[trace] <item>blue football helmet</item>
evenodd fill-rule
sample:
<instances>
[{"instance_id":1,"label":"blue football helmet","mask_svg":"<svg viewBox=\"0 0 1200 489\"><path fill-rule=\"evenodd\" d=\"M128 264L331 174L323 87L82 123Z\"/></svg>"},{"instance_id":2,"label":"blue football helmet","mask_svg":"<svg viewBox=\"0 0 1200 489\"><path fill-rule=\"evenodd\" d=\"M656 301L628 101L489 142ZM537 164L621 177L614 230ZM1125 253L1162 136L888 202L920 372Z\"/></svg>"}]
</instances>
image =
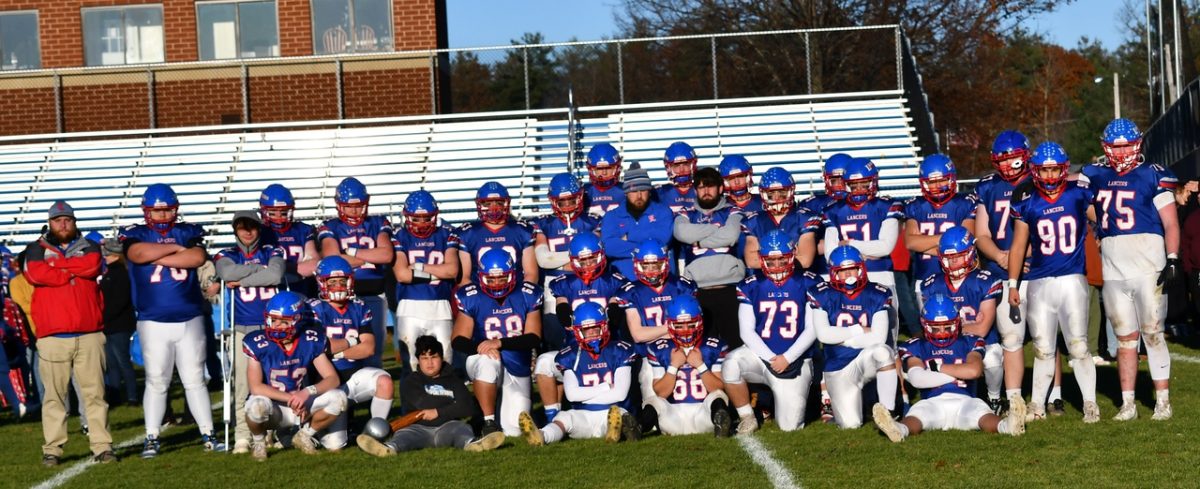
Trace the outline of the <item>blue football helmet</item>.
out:
<instances>
[{"instance_id":1,"label":"blue football helmet","mask_svg":"<svg viewBox=\"0 0 1200 489\"><path fill-rule=\"evenodd\" d=\"M427 238L436 230L439 210L437 202L430 192L423 190L417 190L409 195L405 200L403 211L406 229L414 236L421 238Z\"/></svg>"},{"instance_id":2,"label":"blue football helmet","mask_svg":"<svg viewBox=\"0 0 1200 489\"><path fill-rule=\"evenodd\" d=\"M1030 145L1026 136L1016 130L1006 130L997 135L993 143L991 153L991 161L999 176L1010 184L1014 184L1026 175L1029 170L1028 161L1031 153Z\"/></svg>"},{"instance_id":3,"label":"blue football helmet","mask_svg":"<svg viewBox=\"0 0 1200 489\"><path fill-rule=\"evenodd\" d=\"M593 280L601 275L606 265L606 260L601 240L594 233L583 233L573 236L569 243L568 248L572 271L586 284L590 284Z\"/></svg>"},{"instance_id":4,"label":"blue football helmet","mask_svg":"<svg viewBox=\"0 0 1200 489\"><path fill-rule=\"evenodd\" d=\"M477 191L475 202L479 219L485 223L497 225L506 223L509 217L511 200L507 188L503 185L494 181L488 181Z\"/></svg>"},{"instance_id":5,"label":"blue football helmet","mask_svg":"<svg viewBox=\"0 0 1200 489\"><path fill-rule=\"evenodd\" d=\"M259 210L261 219L271 228L280 232L284 232L288 230L293 222L295 203L293 196L289 189L278 183L267 186L260 194L259 201Z\"/></svg>"},{"instance_id":6,"label":"blue football helmet","mask_svg":"<svg viewBox=\"0 0 1200 489\"><path fill-rule=\"evenodd\" d=\"M759 193L765 209L774 214L783 214L790 210L794 204L794 194L795 184L791 174L782 167L772 167L763 174L759 182Z\"/></svg>"},{"instance_id":7,"label":"blue football helmet","mask_svg":"<svg viewBox=\"0 0 1200 489\"><path fill-rule=\"evenodd\" d=\"M943 272L952 279L960 280L977 267L975 240L974 236L963 226L954 226L944 232L939 240L938 248L940 265Z\"/></svg>"},{"instance_id":8,"label":"blue football helmet","mask_svg":"<svg viewBox=\"0 0 1200 489\"><path fill-rule=\"evenodd\" d=\"M957 307L951 299L942 294L934 294L926 300L923 306L920 319L926 340L938 347L944 348L949 346L957 340L961 326L961 321Z\"/></svg>"},{"instance_id":9,"label":"blue football helmet","mask_svg":"<svg viewBox=\"0 0 1200 489\"><path fill-rule=\"evenodd\" d=\"M353 268L343 257L336 255L332 255L321 259L318 263L316 273L320 299L335 302L346 302L354 298L354 283ZM334 278L345 278L345 284L336 285L330 284L329 280Z\"/></svg>"},{"instance_id":10,"label":"blue football helmet","mask_svg":"<svg viewBox=\"0 0 1200 489\"><path fill-rule=\"evenodd\" d=\"M948 156L939 153L926 156L919 165L918 172L922 193L927 200L936 205L943 205L954 197L957 192L957 182L955 165Z\"/></svg>"},{"instance_id":11,"label":"blue football helmet","mask_svg":"<svg viewBox=\"0 0 1200 489\"><path fill-rule=\"evenodd\" d=\"M169 231L174 225L177 219L177 213L179 202L175 192L168 184L156 183L147 187L142 198L141 205L147 225L161 233ZM151 214L151 210L170 210L169 217L162 219L154 219Z\"/></svg>"},{"instance_id":12,"label":"blue football helmet","mask_svg":"<svg viewBox=\"0 0 1200 489\"><path fill-rule=\"evenodd\" d=\"M768 232L759 243L759 254L763 274L777 284L781 284L793 274L795 265L794 252L791 241L784 231L776 229Z\"/></svg>"},{"instance_id":13,"label":"blue football helmet","mask_svg":"<svg viewBox=\"0 0 1200 489\"><path fill-rule=\"evenodd\" d=\"M268 301L264 315L266 320L264 331L268 338L278 343L293 340L296 336L296 331L307 310L303 296L293 292L284 290L278 292Z\"/></svg>"},{"instance_id":14,"label":"blue football helmet","mask_svg":"<svg viewBox=\"0 0 1200 489\"><path fill-rule=\"evenodd\" d=\"M853 158L848 165L843 180L848 190L846 200L854 206L860 207L875 197L878 191L879 173L877 167L868 158Z\"/></svg>"},{"instance_id":15,"label":"blue football helmet","mask_svg":"<svg viewBox=\"0 0 1200 489\"><path fill-rule=\"evenodd\" d=\"M504 250L499 248L494 248L487 251L480 257L477 274L480 287L485 294L498 299L506 296L515 289L517 281L513 256Z\"/></svg>"},{"instance_id":16,"label":"blue football helmet","mask_svg":"<svg viewBox=\"0 0 1200 489\"><path fill-rule=\"evenodd\" d=\"M1120 174L1126 172L1137 166L1142 160L1141 150L1143 135L1134 122L1124 118L1119 118L1110 122L1106 127L1101 138L1101 144L1109 165Z\"/></svg>"},{"instance_id":17,"label":"blue football helmet","mask_svg":"<svg viewBox=\"0 0 1200 489\"><path fill-rule=\"evenodd\" d=\"M339 218L349 226L360 226L368 214L370 196L365 185L353 177L347 177L340 182L336 188L335 195L335 202ZM362 210L352 215L347 211L350 209Z\"/></svg>"},{"instance_id":18,"label":"blue football helmet","mask_svg":"<svg viewBox=\"0 0 1200 489\"><path fill-rule=\"evenodd\" d=\"M677 141L668 146L664 154L663 159L668 178L674 186L686 186L691 185L692 177L696 170L697 162L697 158L695 152L691 146L685 142Z\"/></svg>"},{"instance_id":19,"label":"blue football helmet","mask_svg":"<svg viewBox=\"0 0 1200 489\"><path fill-rule=\"evenodd\" d=\"M569 173L564 172L555 175L551 180L548 191L548 197L553 213L565 222L569 222L579 217L583 212L583 193L577 179Z\"/></svg>"},{"instance_id":20,"label":"blue football helmet","mask_svg":"<svg viewBox=\"0 0 1200 489\"><path fill-rule=\"evenodd\" d=\"M1040 144L1036 147L1030 160L1032 168L1032 177L1037 188L1045 194L1056 194L1066 186L1070 164L1069 157L1063 148L1057 143L1048 141ZM1046 176L1041 174L1041 169L1057 169L1057 175Z\"/></svg>"},{"instance_id":21,"label":"blue football helmet","mask_svg":"<svg viewBox=\"0 0 1200 489\"><path fill-rule=\"evenodd\" d=\"M604 307L594 302L588 301L582 303L574 309L572 317L572 329L579 346L596 357L607 344L610 338L607 315Z\"/></svg>"},{"instance_id":22,"label":"blue football helmet","mask_svg":"<svg viewBox=\"0 0 1200 489\"><path fill-rule=\"evenodd\" d=\"M661 287L665 282L670 272L670 257L666 248L663 244L653 239L647 239L638 245L633 254L634 267L636 278L647 285L656 288Z\"/></svg>"},{"instance_id":23,"label":"blue football helmet","mask_svg":"<svg viewBox=\"0 0 1200 489\"><path fill-rule=\"evenodd\" d=\"M748 193L750 188L753 184L752 179L753 170L748 160L742 155L730 155L723 158L719 164L718 169L724 181L724 191L730 195L740 197Z\"/></svg>"},{"instance_id":24,"label":"blue football helmet","mask_svg":"<svg viewBox=\"0 0 1200 489\"><path fill-rule=\"evenodd\" d=\"M823 167L823 179L826 194L837 200L843 200L847 193L844 179L843 178L849 164L853 159L850 155L843 153L835 153L826 160Z\"/></svg>"},{"instance_id":25,"label":"blue football helmet","mask_svg":"<svg viewBox=\"0 0 1200 489\"><path fill-rule=\"evenodd\" d=\"M836 247L831 253L829 258L830 282L834 288L846 294L854 294L865 288L867 277L866 263L861 253L850 244ZM853 275L843 277L841 272L849 270L854 271Z\"/></svg>"},{"instance_id":26,"label":"blue football helmet","mask_svg":"<svg viewBox=\"0 0 1200 489\"><path fill-rule=\"evenodd\" d=\"M614 146L608 143L600 143L593 146L587 153L586 162L591 183L599 189L604 190L614 186L619 182L622 158Z\"/></svg>"},{"instance_id":27,"label":"blue football helmet","mask_svg":"<svg viewBox=\"0 0 1200 489\"><path fill-rule=\"evenodd\" d=\"M679 348L693 348L703 340L703 323L702 310L696 299L690 295L686 295L678 297L667 303L664 319L671 339Z\"/></svg>"}]
</instances>

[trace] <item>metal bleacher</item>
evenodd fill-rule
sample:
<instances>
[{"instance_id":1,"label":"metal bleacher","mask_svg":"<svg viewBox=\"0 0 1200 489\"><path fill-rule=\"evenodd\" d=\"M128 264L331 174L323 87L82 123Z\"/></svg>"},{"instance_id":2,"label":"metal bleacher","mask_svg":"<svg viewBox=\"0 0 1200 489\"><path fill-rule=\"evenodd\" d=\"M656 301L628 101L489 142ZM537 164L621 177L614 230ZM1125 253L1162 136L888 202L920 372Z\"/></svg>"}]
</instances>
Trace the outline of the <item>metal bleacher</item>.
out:
<instances>
[{"instance_id":1,"label":"metal bleacher","mask_svg":"<svg viewBox=\"0 0 1200 489\"><path fill-rule=\"evenodd\" d=\"M500 113L413 117L351 121L305 122L302 131L299 123L189 128L189 134L223 131L214 135L185 135L178 129L0 138L0 194L0 240L19 247L37 237L52 201L63 198L75 207L79 228L110 236L121 226L141 222L140 196L147 184L170 183L179 195L183 219L206 226L213 246L226 246L233 240L227 224L234 211L255 209L260 190L272 182L289 186L297 200L296 218L315 223L335 215L332 198L337 183L348 175L360 178L371 192L371 213L398 217L405 197L415 189L428 189L439 199L443 218L453 224L474 218L474 192L485 181L496 180L508 186L516 215L527 217L549 210L543 197L552 174L570 170L585 178L581 155L595 143L610 142L623 153L626 163L641 162L655 182L665 182L661 153L672 141L685 140L697 150L701 165L716 165L723 155L744 154L760 173L770 166L783 166L795 175L798 197L821 187L820 168L823 160L836 151L872 158L880 168L884 191L898 197L915 194L918 151L905 100L899 90L858 94L779 97L648 105L585 107L576 110L575 166L570 164L568 110L548 109Z\"/></svg>"}]
</instances>

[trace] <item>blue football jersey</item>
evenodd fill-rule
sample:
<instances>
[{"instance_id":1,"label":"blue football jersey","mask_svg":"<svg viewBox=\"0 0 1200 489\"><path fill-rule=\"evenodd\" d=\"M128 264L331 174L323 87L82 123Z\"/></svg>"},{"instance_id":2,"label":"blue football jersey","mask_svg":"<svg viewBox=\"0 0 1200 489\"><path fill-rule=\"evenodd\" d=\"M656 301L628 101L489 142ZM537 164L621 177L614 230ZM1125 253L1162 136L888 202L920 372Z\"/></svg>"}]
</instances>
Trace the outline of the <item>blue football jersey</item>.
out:
<instances>
[{"instance_id":1,"label":"blue football jersey","mask_svg":"<svg viewBox=\"0 0 1200 489\"><path fill-rule=\"evenodd\" d=\"M319 300L309 300L309 306L316 324L324 333L328 339L344 339L357 338L363 333L372 334L371 324L374 319L370 309L359 299L355 298L346 304L345 308L341 310L330 302ZM333 365L339 372L356 370L361 367L364 360L358 360L342 358L333 360ZM380 337L374 341L384 341Z\"/></svg>"},{"instance_id":2,"label":"blue football jersey","mask_svg":"<svg viewBox=\"0 0 1200 489\"><path fill-rule=\"evenodd\" d=\"M398 228L392 237L392 244L395 251L404 253L410 265L420 263L432 265L443 264L448 253L457 253L457 249L451 237L453 232L450 227L443 224L437 227L427 238L416 237L405 228ZM419 300L428 301L449 300L452 293L453 282L434 278L429 283L419 284L397 284L396 295L398 300Z\"/></svg>"},{"instance_id":3,"label":"blue football jersey","mask_svg":"<svg viewBox=\"0 0 1200 489\"><path fill-rule=\"evenodd\" d=\"M474 283L478 281L479 260L484 253L494 248L504 249L513 257L517 279L521 280L523 276L522 254L524 249L534 246L534 227L525 221L510 218L506 225L499 229L494 231L478 220L465 223L454 230L452 241L458 249L465 251L473 258L471 279Z\"/></svg>"},{"instance_id":4,"label":"blue football jersey","mask_svg":"<svg viewBox=\"0 0 1200 489\"><path fill-rule=\"evenodd\" d=\"M234 294L234 321L236 325L251 326L259 326L263 324L267 302L278 292L278 287L239 287ZM228 260L236 264L242 265L249 264L266 266L271 258L284 258L284 253L282 249L268 244L260 245L252 254L247 255L239 248L230 248L221 250L214 256L213 261Z\"/></svg>"},{"instance_id":5,"label":"blue football jersey","mask_svg":"<svg viewBox=\"0 0 1200 489\"><path fill-rule=\"evenodd\" d=\"M747 277L737 287L737 296L739 303L751 306L754 310L756 323L755 328L762 340L771 351L777 355L782 354L790 348L805 329L807 292L822 280L810 271L795 274L781 284L755 275ZM812 356L812 348L798 358L797 363Z\"/></svg>"},{"instance_id":6,"label":"blue football jersey","mask_svg":"<svg viewBox=\"0 0 1200 489\"><path fill-rule=\"evenodd\" d=\"M137 264L129 262L128 268L132 289L133 302L137 312L138 319L161 322L183 322L204 314L206 302L201 293L195 269L181 269L162 266L153 263ZM204 229L197 225L179 222L164 234L144 225L129 226L120 232L119 239L126 249L134 243L175 244L186 247L203 246Z\"/></svg>"},{"instance_id":7,"label":"blue football jersey","mask_svg":"<svg viewBox=\"0 0 1200 489\"><path fill-rule=\"evenodd\" d=\"M294 392L306 387L309 372L316 373L313 363L316 358L325 354L326 340L316 329L302 328L297 331L297 335L290 351L286 351L277 343L269 339L263 330L248 333L243 339L243 350L246 355L257 360L261 365L264 382L282 392Z\"/></svg>"},{"instance_id":8,"label":"blue football jersey","mask_svg":"<svg viewBox=\"0 0 1200 489\"><path fill-rule=\"evenodd\" d=\"M319 254L320 246L316 242L317 231L315 227L303 222L296 221L286 231L278 232L268 226L263 226L260 230L262 243L276 246L282 249L285 257L292 270L303 258L304 250L309 241L315 244ZM288 290L302 294L308 297L315 297L316 283L314 277L301 277L293 272L285 275L286 286Z\"/></svg>"},{"instance_id":9,"label":"blue football jersey","mask_svg":"<svg viewBox=\"0 0 1200 489\"><path fill-rule=\"evenodd\" d=\"M367 216L359 226L350 226L340 219L331 219L324 222L318 229L318 243L328 238L336 239L340 250L355 249L368 249L383 246L389 246L392 233L392 228L388 220L381 216ZM354 270L356 287L366 281L381 280L385 278L384 272L378 264L366 263ZM388 236L388 242L380 243L375 242L381 232Z\"/></svg>"},{"instance_id":10,"label":"blue football jersey","mask_svg":"<svg viewBox=\"0 0 1200 489\"><path fill-rule=\"evenodd\" d=\"M967 323L975 322L979 311L983 302L990 299L995 300L998 306L1003 294L1003 282L999 276L993 274L986 270L978 269L969 273L956 290L944 274L940 273L929 277L923 281L921 290L923 302L935 294L941 294L949 298L958 307L960 317ZM998 329L989 324L989 330L985 337L987 344L996 344L999 340Z\"/></svg>"},{"instance_id":11,"label":"blue football jersey","mask_svg":"<svg viewBox=\"0 0 1200 489\"><path fill-rule=\"evenodd\" d=\"M902 204L887 197L880 196L870 200L858 209L844 201L837 201L828 206L823 215L823 226L838 229L841 239L866 241L877 240L885 219L897 219L901 225L904 217ZM890 254L880 258L866 258L867 271L893 271L893 263Z\"/></svg>"},{"instance_id":12,"label":"blue football jersey","mask_svg":"<svg viewBox=\"0 0 1200 489\"><path fill-rule=\"evenodd\" d=\"M557 367L560 372L573 371L581 387L590 387L606 384L611 387L614 382L616 372L619 368L633 365L637 357L632 345L623 341L609 341L600 351L598 355L593 356L590 352L584 351L576 345L569 345L560 350L555 358ZM623 402L608 404L579 403L573 404L573 408L595 411L607 410L612 406Z\"/></svg>"},{"instance_id":13,"label":"blue football jersey","mask_svg":"<svg viewBox=\"0 0 1200 489\"><path fill-rule=\"evenodd\" d=\"M993 240L1001 251L1008 251L1011 246L1013 229L1012 212L1012 198L1016 185L1011 184L994 172L986 176L979 181L975 188L975 194L978 205L982 205L986 210L988 217L988 226ZM1000 266L988 260L988 270L1003 277L1007 277L1007 273ZM1029 179L1026 177L1017 184Z\"/></svg>"},{"instance_id":14,"label":"blue football jersey","mask_svg":"<svg viewBox=\"0 0 1200 489\"><path fill-rule=\"evenodd\" d=\"M625 200L624 193L621 185L618 184L603 190L590 183L585 183L583 187L585 195L585 206L589 214L601 217L609 211L618 206L624 204Z\"/></svg>"},{"instance_id":15,"label":"blue football jersey","mask_svg":"<svg viewBox=\"0 0 1200 489\"><path fill-rule=\"evenodd\" d=\"M975 220L978 202L973 195L957 194L950 200L939 206L930 202L922 196L911 198L904 205L904 212L907 219L916 222L920 234L928 236L938 235L957 225L961 225L966 219ZM913 264L914 280L921 281L936 273L941 269L936 256L915 252L916 258Z\"/></svg>"},{"instance_id":16,"label":"blue football jersey","mask_svg":"<svg viewBox=\"0 0 1200 489\"><path fill-rule=\"evenodd\" d=\"M600 223L600 218L596 216L585 214L568 223L552 213L541 216L533 220L532 224L535 236L541 234L546 238L551 252L567 252L570 238L579 233L591 233L598 236L598 230ZM569 270L553 270L541 269L541 275L555 277L570 274Z\"/></svg>"},{"instance_id":17,"label":"blue football jersey","mask_svg":"<svg viewBox=\"0 0 1200 489\"><path fill-rule=\"evenodd\" d=\"M677 213L687 208L694 207L696 200L695 186L690 186L686 192L680 192L677 187L672 184L662 184L655 188L651 193L653 198L669 207L673 213Z\"/></svg>"},{"instance_id":18,"label":"blue football jersey","mask_svg":"<svg viewBox=\"0 0 1200 489\"><path fill-rule=\"evenodd\" d=\"M1086 212L1093 199L1093 194L1082 180L1066 183L1060 194L1053 200L1048 200L1039 191L1032 191L1015 199L1012 210L1014 219L1019 219L1028 225L1032 251L1029 270L1025 275L1026 280L1063 276L1075 274L1085 274L1085 245L1088 221Z\"/></svg>"},{"instance_id":19,"label":"blue football jersey","mask_svg":"<svg viewBox=\"0 0 1200 489\"><path fill-rule=\"evenodd\" d=\"M639 281L628 282L623 287L618 297L619 305L624 308L633 308L637 313L640 319L640 323L646 327L656 327L665 325L665 311L667 303L678 297L689 295L695 296L697 289L695 283L688 279L674 276L669 276L661 288L657 290Z\"/></svg>"},{"instance_id":20,"label":"blue football jersey","mask_svg":"<svg viewBox=\"0 0 1200 489\"><path fill-rule=\"evenodd\" d=\"M722 254L730 254L740 259L745 239L744 234L738 237L738 241L733 247L723 247L711 249L701 247L697 244L681 244L683 249L683 257L687 265L700 258ZM691 224L711 224L719 226L723 226L735 210L731 207L726 207L706 214L690 206L676 215L685 216Z\"/></svg>"},{"instance_id":21,"label":"blue football jersey","mask_svg":"<svg viewBox=\"0 0 1200 489\"><path fill-rule=\"evenodd\" d=\"M1082 172L1089 180L1089 186L1095 196L1095 206L1098 222L1096 228L1097 238L1102 239L1109 236L1140 234L1164 234L1162 222L1153 200L1161 193L1173 193L1178 185L1178 180L1173 172L1159 165L1143 163L1123 174L1119 173L1103 161L1083 166Z\"/></svg>"},{"instance_id":22,"label":"blue football jersey","mask_svg":"<svg viewBox=\"0 0 1200 489\"><path fill-rule=\"evenodd\" d=\"M885 287L874 283L868 282L865 288L853 296L849 296L833 288L829 282L821 282L808 291L809 307L815 310L810 312L819 314L824 311L830 324L835 327L855 327L865 325L872 328L871 322L874 314L892 307L890 291ZM824 371L839 371L856 358L862 349L836 344L822 344L825 359ZM889 325L889 341L891 335Z\"/></svg>"},{"instance_id":23,"label":"blue football jersey","mask_svg":"<svg viewBox=\"0 0 1200 489\"><path fill-rule=\"evenodd\" d=\"M907 363L909 358L917 358L923 362L933 359L940 365L962 364L967 362L969 354L976 353L983 357L985 344L983 339L967 334L961 334L955 342L944 348L935 345L929 342L923 337L915 337L898 346L898 352L902 362ZM930 399L939 395L949 393L959 394L974 397L975 393L975 381L956 380L931 389L920 389L921 399Z\"/></svg>"},{"instance_id":24,"label":"blue football jersey","mask_svg":"<svg viewBox=\"0 0 1200 489\"><path fill-rule=\"evenodd\" d=\"M590 283L586 283L574 274L559 276L552 279L548 286L553 297L565 299L572 310L584 303L589 301L598 304L603 308L607 308L611 300L617 298L623 288L629 281L617 272L607 270ZM573 344L577 341L573 334L566 334L564 338L564 344ZM621 331L614 331L613 337L623 337L625 333Z\"/></svg>"},{"instance_id":25,"label":"blue football jersey","mask_svg":"<svg viewBox=\"0 0 1200 489\"><path fill-rule=\"evenodd\" d=\"M673 404L683 404L702 403L709 394L701 378L703 374L699 372L688 363L684 363L676 376L676 381L673 392L666 400ZM705 338L695 347L700 350L704 365L719 377L720 373L727 351L727 347L721 339L714 337ZM661 338L649 343L646 347L646 357L654 368L666 368L670 366L671 353L676 347L675 343L669 338Z\"/></svg>"},{"instance_id":26,"label":"blue football jersey","mask_svg":"<svg viewBox=\"0 0 1200 489\"><path fill-rule=\"evenodd\" d=\"M543 299L543 289L535 284L525 282L499 301L483 293L475 283L458 288L456 292L457 306L460 313L466 314L474 320L472 342L477 345L486 340L521 336L525 331L525 321L528 313L540 311ZM518 377L529 377L532 371L531 353L526 351L500 350L501 360L507 372Z\"/></svg>"},{"instance_id":27,"label":"blue football jersey","mask_svg":"<svg viewBox=\"0 0 1200 489\"><path fill-rule=\"evenodd\" d=\"M809 196L799 201L798 206L804 209L811 214L819 216L823 214L824 210L838 200L825 193L817 193Z\"/></svg>"},{"instance_id":28,"label":"blue football jersey","mask_svg":"<svg viewBox=\"0 0 1200 489\"><path fill-rule=\"evenodd\" d=\"M750 214L764 211L763 202L759 195L753 194L749 200L745 201L742 205L738 205L735 201L727 197L726 200L734 209L745 214Z\"/></svg>"},{"instance_id":29,"label":"blue football jersey","mask_svg":"<svg viewBox=\"0 0 1200 489\"><path fill-rule=\"evenodd\" d=\"M802 207L794 206L777 222L774 217L767 212L756 213L746 217L743 221L743 229L746 234L754 236L760 243L771 230L781 230L785 235L795 239L806 233L818 233L816 238L818 242L823 238L819 232L823 229L821 215L810 211ZM818 274L829 273L823 256L818 253L810 270Z\"/></svg>"}]
</instances>

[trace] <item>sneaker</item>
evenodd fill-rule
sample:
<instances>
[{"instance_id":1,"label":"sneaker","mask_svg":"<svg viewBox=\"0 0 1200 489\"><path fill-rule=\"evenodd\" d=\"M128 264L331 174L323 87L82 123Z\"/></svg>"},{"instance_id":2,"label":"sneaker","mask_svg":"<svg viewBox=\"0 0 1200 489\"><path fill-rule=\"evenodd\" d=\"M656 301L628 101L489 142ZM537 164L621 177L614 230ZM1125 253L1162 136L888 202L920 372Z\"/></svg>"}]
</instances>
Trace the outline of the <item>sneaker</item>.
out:
<instances>
[{"instance_id":1,"label":"sneaker","mask_svg":"<svg viewBox=\"0 0 1200 489\"><path fill-rule=\"evenodd\" d=\"M395 455L395 451L389 446L366 434L361 434L356 437L356 443L361 450L374 456L379 457L389 457Z\"/></svg>"},{"instance_id":2,"label":"sneaker","mask_svg":"<svg viewBox=\"0 0 1200 489\"><path fill-rule=\"evenodd\" d=\"M1096 366L1108 366L1112 364L1112 362L1099 355L1093 355L1093 361Z\"/></svg>"},{"instance_id":3,"label":"sneaker","mask_svg":"<svg viewBox=\"0 0 1200 489\"><path fill-rule=\"evenodd\" d=\"M482 437L476 438L467 443L463 450L470 452L478 452L489 451L497 448L505 442L505 436L501 433L497 432Z\"/></svg>"},{"instance_id":4,"label":"sneaker","mask_svg":"<svg viewBox=\"0 0 1200 489\"><path fill-rule=\"evenodd\" d=\"M481 430L481 435L485 436L494 433L500 432L502 431L496 420L492 419L493 420L485 420L484 424Z\"/></svg>"},{"instance_id":5,"label":"sneaker","mask_svg":"<svg viewBox=\"0 0 1200 489\"><path fill-rule=\"evenodd\" d=\"M1046 418L1045 406L1042 404L1030 402L1026 407L1026 422L1041 420ZM1010 401L1010 407L1017 400L1013 397Z\"/></svg>"},{"instance_id":6,"label":"sneaker","mask_svg":"<svg viewBox=\"0 0 1200 489\"><path fill-rule=\"evenodd\" d=\"M46 467L53 467L58 465L60 461L60 457L55 455L49 454L44 454L42 458L42 465Z\"/></svg>"},{"instance_id":7,"label":"sneaker","mask_svg":"<svg viewBox=\"0 0 1200 489\"><path fill-rule=\"evenodd\" d=\"M1065 402L1061 399L1056 399L1047 405L1047 413L1052 416L1062 416L1065 412Z\"/></svg>"},{"instance_id":8,"label":"sneaker","mask_svg":"<svg viewBox=\"0 0 1200 489\"><path fill-rule=\"evenodd\" d=\"M252 441L250 444L250 452L253 459L257 461L265 461L268 457L268 453L266 439L258 441Z\"/></svg>"},{"instance_id":9,"label":"sneaker","mask_svg":"<svg viewBox=\"0 0 1200 489\"><path fill-rule=\"evenodd\" d=\"M225 444L220 442L213 433L202 434L202 445L205 452L224 452L228 449Z\"/></svg>"},{"instance_id":10,"label":"sneaker","mask_svg":"<svg viewBox=\"0 0 1200 489\"><path fill-rule=\"evenodd\" d=\"M232 451L233 454L245 454L250 452L251 444L250 440L244 439L237 439Z\"/></svg>"},{"instance_id":11,"label":"sneaker","mask_svg":"<svg viewBox=\"0 0 1200 489\"><path fill-rule=\"evenodd\" d=\"M152 435L147 435L144 442L143 450L141 453L141 458L146 459L152 459L159 455L161 448L160 442L156 436Z\"/></svg>"},{"instance_id":12,"label":"sneaker","mask_svg":"<svg viewBox=\"0 0 1200 489\"><path fill-rule=\"evenodd\" d=\"M1098 422L1100 419L1100 409L1095 401L1085 401L1083 405L1083 422L1089 424Z\"/></svg>"},{"instance_id":13,"label":"sneaker","mask_svg":"<svg viewBox=\"0 0 1200 489\"><path fill-rule=\"evenodd\" d=\"M1012 437L1020 436L1025 433L1026 411L1026 406L1022 398L1017 397L1008 400L1007 417L1009 423L1010 433Z\"/></svg>"},{"instance_id":14,"label":"sneaker","mask_svg":"<svg viewBox=\"0 0 1200 489\"><path fill-rule=\"evenodd\" d=\"M631 413L624 412L620 415L621 429L621 434L625 441L639 441L642 434L641 428L636 419Z\"/></svg>"},{"instance_id":15,"label":"sneaker","mask_svg":"<svg viewBox=\"0 0 1200 489\"><path fill-rule=\"evenodd\" d=\"M89 426L85 424L82 424L80 430L81 428L81 432L85 437L89 435Z\"/></svg>"},{"instance_id":16,"label":"sneaker","mask_svg":"<svg viewBox=\"0 0 1200 489\"><path fill-rule=\"evenodd\" d=\"M892 413L880 403L876 403L872 409L872 413L874 421L878 428L882 432L894 443L903 442L904 436L897 421L892 417Z\"/></svg>"},{"instance_id":17,"label":"sneaker","mask_svg":"<svg viewBox=\"0 0 1200 489\"><path fill-rule=\"evenodd\" d=\"M1153 414L1151 420L1162 421L1171 419L1173 415L1173 411L1169 400L1160 400L1156 402Z\"/></svg>"},{"instance_id":18,"label":"sneaker","mask_svg":"<svg viewBox=\"0 0 1200 489\"><path fill-rule=\"evenodd\" d=\"M544 435L536 425L529 413L522 411L518 417L518 424L523 435L527 443L531 446L543 446L545 443ZM504 435L498 431L487 432L485 426L483 437L484 438L498 434L502 436Z\"/></svg>"},{"instance_id":19,"label":"sneaker","mask_svg":"<svg viewBox=\"0 0 1200 489\"><path fill-rule=\"evenodd\" d=\"M728 437L731 435L732 425L732 418L728 411L724 409L719 409L712 413L711 419L714 427L714 436L719 437Z\"/></svg>"},{"instance_id":20,"label":"sneaker","mask_svg":"<svg viewBox=\"0 0 1200 489\"><path fill-rule=\"evenodd\" d=\"M998 416L1003 416L1004 411L1005 411L1002 400L997 397L995 398L989 398L987 402L990 410L992 411L992 413Z\"/></svg>"},{"instance_id":21,"label":"sneaker","mask_svg":"<svg viewBox=\"0 0 1200 489\"><path fill-rule=\"evenodd\" d=\"M827 423L834 423L834 415L830 399L822 399L820 414L822 422Z\"/></svg>"},{"instance_id":22,"label":"sneaker","mask_svg":"<svg viewBox=\"0 0 1200 489\"><path fill-rule=\"evenodd\" d=\"M752 414L750 415L740 416L739 419L736 432L737 435L749 435L756 431L759 427L758 422Z\"/></svg>"},{"instance_id":23,"label":"sneaker","mask_svg":"<svg viewBox=\"0 0 1200 489\"><path fill-rule=\"evenodd\" d=\"M115 462L118 460L115 454L112 450L107 450L93 456L92 460L94 463L98 463L103 464Z\"/></svg>"},{"instance_id":24,"label":"sneaker","mask_svg":"<svg viewBox=\"0 0 1200 489\"><path fill-rule=\"evenodd\" d=\"M611 406L608 411L607 416L607 429L603 440L609 443L615 443L619 441L621 437L624 419L620 408L616 406Z\"/></svg>"},{"instance_id":25,"label":"sneaker","mask_svg":"<svg viewBox=\"0 0 1200 489\"><path fill-rule=\"evenodd\" d=\"M1112 419L1116 421L1128 421L1136 419L1138 415L1135 402L1123 402L1117 414Z\"/></svg>"},{"instance_id":26,"label":"sneaker","mask_svg":"<svg viewBox=\"0 0 1200 489\"><path fill-rule=\"evenodd\" d=\"M292 446L300 450L305 454L312 455L317 453L317 447L315 439L303 429L296 432L292 439Z\"/></svg>"}]
</instances>

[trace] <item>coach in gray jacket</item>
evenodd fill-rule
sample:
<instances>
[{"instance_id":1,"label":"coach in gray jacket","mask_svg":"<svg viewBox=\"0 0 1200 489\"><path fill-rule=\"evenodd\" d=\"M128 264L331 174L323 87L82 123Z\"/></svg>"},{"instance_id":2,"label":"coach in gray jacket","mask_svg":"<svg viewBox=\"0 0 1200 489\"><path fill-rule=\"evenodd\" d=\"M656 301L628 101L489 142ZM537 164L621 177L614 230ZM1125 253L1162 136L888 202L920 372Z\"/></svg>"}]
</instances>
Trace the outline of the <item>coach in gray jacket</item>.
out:
<instances>
[{"instance_id":1,"label":"coach in gray jacket","mask_svg":"<svg viewBox=\"0 0 1200 489\"><path fill-rule=\"evenodd\" d=\"M683 255L686 265L681 275L696 282L698 287L697 299L703 310L707 336L718 336L732 348L742 345L738 329L736 286L746 275L745 265L740 257L744 239L741 228L743 214L732 207L723 196L723 181L719 172L710 166L696 172L694 179L696 191L696 205L677 214L674 220L673 237L685 246Z\"/></svg>"}]
</instances>

